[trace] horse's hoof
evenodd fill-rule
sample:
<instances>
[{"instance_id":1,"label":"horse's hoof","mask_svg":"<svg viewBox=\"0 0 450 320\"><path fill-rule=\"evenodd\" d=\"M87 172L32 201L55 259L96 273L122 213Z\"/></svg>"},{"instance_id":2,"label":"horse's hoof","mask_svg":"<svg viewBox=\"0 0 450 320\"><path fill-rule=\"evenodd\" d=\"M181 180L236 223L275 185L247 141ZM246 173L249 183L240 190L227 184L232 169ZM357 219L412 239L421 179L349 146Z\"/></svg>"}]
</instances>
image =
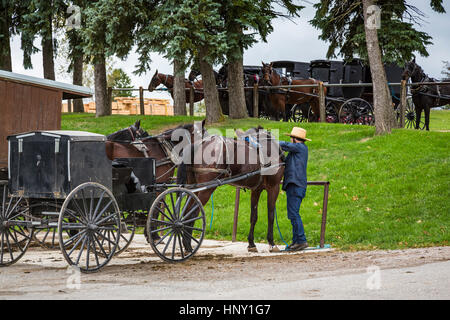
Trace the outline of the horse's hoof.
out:
<instances>
[{"instance_id":1,"label":"horse's hoof","mask_svg":"<svg viewBox=\"0 0 450 320\"><path fill-rule=\"evenodd\" d=\"M256 247L257 246L251 247L249 245L248 250L248 252L256 252L257 254L258 251Z\"/></svg>"},{"instance_id":2,"label":"horse's hoof","mask_svg":"<svg viewBox=\"0 0 450 320\"><path fill-rule=\"evenodd\" d=\"M281 252L281 251L276 245L274 246L270 246L269 248L269 252L274 253Z\"/></svg>"}]
</instances>

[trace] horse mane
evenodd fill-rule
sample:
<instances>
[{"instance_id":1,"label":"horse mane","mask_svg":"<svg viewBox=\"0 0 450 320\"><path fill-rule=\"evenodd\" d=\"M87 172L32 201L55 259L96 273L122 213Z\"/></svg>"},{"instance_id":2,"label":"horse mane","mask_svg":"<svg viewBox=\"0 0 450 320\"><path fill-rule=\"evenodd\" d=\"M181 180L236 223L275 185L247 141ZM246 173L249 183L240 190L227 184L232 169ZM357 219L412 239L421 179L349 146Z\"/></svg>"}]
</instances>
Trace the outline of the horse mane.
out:
<instances>
[{"instance_id":1,"label":"horse mane","mask_svg":"<svg viewBox=\"0 0 450 320\"><path fill-rule=\"evenodd\" d=\"M128 128L125 128L110 134L106 136L108 141L114 141L129 140L129 135Z\"/></svg>"}]
</instances>

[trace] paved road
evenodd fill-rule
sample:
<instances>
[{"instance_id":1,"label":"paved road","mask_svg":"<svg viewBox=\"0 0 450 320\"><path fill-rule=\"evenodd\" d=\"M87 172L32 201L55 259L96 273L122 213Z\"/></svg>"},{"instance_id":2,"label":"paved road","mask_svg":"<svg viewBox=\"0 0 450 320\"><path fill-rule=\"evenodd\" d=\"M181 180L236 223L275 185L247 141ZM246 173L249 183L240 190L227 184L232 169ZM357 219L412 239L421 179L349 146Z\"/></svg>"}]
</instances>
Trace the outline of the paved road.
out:
<instances>
[{"instance_id":1,"label":"paved road","mask_svg":"<svg viewBox=\"0 0 450 320\"><path fill-rule=\"evenodd\" d=\"M164 299L205 299L209 300L222 299L240 300L245 299L263 300L268 299L429 299L450 299L450 247L443 247L387 251L342 252L336 251L313 251L295 254L282 254L274 256L264 252L264 248L260 247L260 254L256 256L245 251L245 244L237 245L210 242L192 259L181 264L169 264L161 262L152 254L142 239L138 239L131 249L114 259L112 263L97 274L79 275L66 267L60 252L31 248L22 261L12 266L0 269L0 299Z\"/></svg>"}]
</instances>

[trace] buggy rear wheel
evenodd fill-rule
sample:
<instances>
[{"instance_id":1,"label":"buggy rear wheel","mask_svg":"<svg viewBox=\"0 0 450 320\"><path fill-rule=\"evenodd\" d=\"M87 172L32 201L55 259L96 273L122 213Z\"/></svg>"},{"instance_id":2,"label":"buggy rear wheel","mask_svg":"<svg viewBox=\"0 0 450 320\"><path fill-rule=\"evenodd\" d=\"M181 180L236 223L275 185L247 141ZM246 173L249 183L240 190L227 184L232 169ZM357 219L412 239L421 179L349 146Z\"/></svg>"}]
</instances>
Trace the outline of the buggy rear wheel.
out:
<instances>
[{"instance_id":1,"label":"buggy rear wheel","mask_svg":"<svg viewBox=\"0 0 450 320\"><path fill-rule=\"evenodd\" d=\"M416 115L415 106L413 102L412 97L408 97L406 106L405 111L405 128L410 128L414 129L416 125ZM425 124L423 120L422 119L418 127L422 130L425 128Z\"/></svg>"},{"instance_id":2,"label":"buggy rear wheel","mask_svg":"<svg viewBox=\"0 0 450 320\"><path fill-rule=\"evenodd\" d=\"M156 198L149 212L147 222L147 236L154 251L159 257L168 262L179 262L187 260L195 254L199 249L204 237L206 225L205 213L202 203L194 193L184 188L173 188L165 191ZM160 238L152 237L158 233L162 233ZM165 220L154 218L159 215L165 218Z\"/></svg>"},{"instance_id":3,"label":"buggy rear wheel","mask_svg":"<svg viewBox=\"0 0 450 320\"><path fill-rule=\"evenodd\" d=\"M136 217L136 212L121 212L121 218L120 239L117 250L116 249L115 255L118 255L127 249L131 243L134 237L136 230L137 226Z\"/></svg>"},{"instance_id":4,"label":"buggy rear wheel","mask_svg":"<svg viewBox=\"0 0 450 320\"><path fill-rule=\"evenodd\" d=\"M369 125L374 125L374 118L373 109L371 104L365 100L360 98L353 98L346 101L341 107L339 113L339 122L346 124Z\"/></svg>"},{"instance_id":5,"label":"buggy rear wheel","mask_svg":"<svg viewBox=\"0 0 450 320\"><path fill-rule=\"evenodd\" d=\"M43 247L49 249L55 249L59 248L57 226L58 224L59 212L61 208L61 204L57 203L47 202L35 203L31 202L29 206L29 210L31 217L41 220L41 225L45 226L45 228L36 225L33 236L33 240Z\"/></svg>"},{"instance_id":6,"label":"buggy rear wheel","mask_svg":"<svg viewBox=\"0 0 450 320\"><path fill-rule=\"evenodd\" d=\"M339 103L335 101L329 101L326 106L326 122L329 123L338 123L339 121Z\"/></svg>"},{"instance_id":7,"label":"buggy rear wheel","mask_svg":"<svg viewBox=\"0 0 450 320\"><path fill-rule=\"evenodd\" d=\"M302 104L297 104L292 107L291 112L291 119L295 122L307 122L308 120L309 103L304 103Z\"/></svg>"},{"instance_id":8,"label":"buggy rear wheel","mask_svg":"<svg viewBox=\"0 0 450 320\"><path fill-rule=\"evenodd\" d=\"M69 265L78 267L83 272L96 272L106 265L112 258L117 250L120 239L120 211L116 200L111 192L105 187L97 183L88 182L80 185L72 191L66 199L61 209L58 222L59 242L60 248L65 258Z\"/></svg>"},{"instance_id":9,"label":"buggy rear wheel","mask_svg":"<svg viewBox=\"0 0 450 320\"><path fill-rule=\"evenodd\" d=\"M0 181L0 266L6 266L16 263L25 253L33 237L33 230L28 211L27 201L21 197L15 197L8 194L8 181Z\"/></svg>"}]
</instances>

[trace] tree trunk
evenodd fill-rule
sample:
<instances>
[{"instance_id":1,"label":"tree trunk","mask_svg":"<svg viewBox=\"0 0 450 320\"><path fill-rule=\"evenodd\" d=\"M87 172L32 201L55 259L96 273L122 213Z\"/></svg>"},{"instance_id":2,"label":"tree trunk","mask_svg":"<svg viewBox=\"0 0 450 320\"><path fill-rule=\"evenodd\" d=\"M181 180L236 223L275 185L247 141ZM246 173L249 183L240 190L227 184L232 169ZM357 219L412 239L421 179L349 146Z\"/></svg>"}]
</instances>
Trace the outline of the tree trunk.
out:
<instances>
[{"instance_id":1,"label":"tree trunk","mask_svg":"<svg viewBox=\"0 0 450 320\"><path fill-rule=\"evenodd\" d=\"M363 6L365 26L366 41L370 66L373 85L374 114L375 118L376 135L379 135L387 133L391 133L392 128L395 128L395 123L394 112L392 104L392 98L388 86L387 78L382 60L381 52L378 39L377 29L369 21L374 18L370 16L369 8L374 5L374 0L363 0Z\"/></svg>"},{"instance_id":2,"label":"tree trunk","mask_svg":"<svg viewBox=\"0 0 450 320\"><path fill-rule=\"evenodd\" d=\"M178 60L174 60L173 65L174 63L174 85L173 89L174 105L174 115L187 115L186 108L186 101L185 80L184 73L181 69L181 64Z\"/></svg>"},{"instance_id":3,"label":"tree trunk","mask_svg":"<svg viewBox=\"0 0 450 320\"><path fill-rule=\"evenodd\" d=\"M206 49L201 47L199 51L199 55L200 71L201 71L204 89L204 97L206 108L206 123L209 124L225 120L222 113L218 96L218 92L215 79L214 72L212 65L205 60L206 54Z\"/></svg>"},{"instance_id":4,"label":"tree trunk","mask_svg":"<svg viewBox=\"0 0 450 320\"><path fill-rule=\"evenodd\" d=\"M228 81L227 81L229 93L229 114L230 118L236 119L240 119L248 117L248 113L245 100L244 82L243 63L243 57L241 54L240 59L229 62L228 67Z\"/></svg>"},{"instance_id":5,"label":"tree trunk","mask_svg":"<svg viewBox=\"0 0 450 320\"><path fill-rule=\"evenodd\" d=\"M10 42L9 26L11 18L9 14L9 10L7 6L3 7L0 3L0 15L2 18L0 24L0 70L12 71L12 66L11 55Z\"/></svg>"},{"instance_id":6,"label":"tree trunk","mask_svg":"<svg viewBox=\"0 0 450 320\"><path fill-rule=\"evenodd\" d=\"M111 110L107 101L107 84L106 69L105 56L104 55L97 57L97 61L94 66L95 86L95 93L96 113L96 117L111 115Z\"/></svg>"},{"instance_id":7,"label":"tree trunk","mask_svg":"<svg viewBox=\"0 0 450 320\"><path fill-rule=\"evenodd\" d=\"M74 58L73 65L73 84L76 85L82 86L83 84L83 57L82 55L78 55ZM84 112L84 110L83 99L74 99L73 102L73 112L77 112L80 113Z\"/></svg>"},{"instance_id":8,"label":"tree trunk","mask_svg":"<svg viewBox=\"0 0 450 320\"><path fill-rule=\"evenodd\" d=\"M42 40L41 42L42 46L43 64L44 78L46 79L55 80L54 59L54 55L52 27L52 19L51 15L48 19L49 27L47 33L42 36Z\"/></svg>"}]
</instances>

